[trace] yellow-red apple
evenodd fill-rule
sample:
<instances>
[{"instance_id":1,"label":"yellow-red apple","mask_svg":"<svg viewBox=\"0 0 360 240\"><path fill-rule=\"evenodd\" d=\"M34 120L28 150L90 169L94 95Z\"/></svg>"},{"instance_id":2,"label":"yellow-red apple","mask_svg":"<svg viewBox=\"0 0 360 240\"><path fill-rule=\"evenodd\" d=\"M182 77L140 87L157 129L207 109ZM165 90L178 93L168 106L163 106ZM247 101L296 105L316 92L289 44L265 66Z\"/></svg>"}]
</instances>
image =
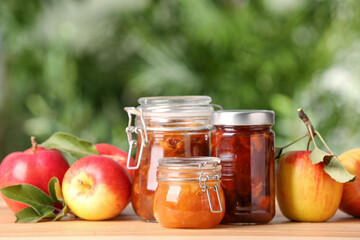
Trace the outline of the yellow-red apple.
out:
<instances>
[{"instance_id":1,"label":"yellow-red apple","mask_svg":"<svg viewBox=\"0 0 360 240\"><path fill-rule=\"evenodd\" d=\"M101 220L113 218L119 214L126 206L130 199L131 184L130 179L125 169L117 162L109 158L102 156L88 156L76 161L68 170L65 174L62 184L62 188L64 199L67 204L74 214L86 220Z\"/></svg>"},{"instance_id":2,"label":"yellow-red apple","mask_svg":"<svg viewBox=\"0 0 360 240\"><path fill-rule=\"evenodd\" d=\"M312 162L309 158L311 151L292 151L284 153L279 159L276 168L276 194L279 206L284 216L291 220L298 221L303 221L316 222L325 221L331 218L335 213L339 206L343 189L343 184L334 180L323 170L324 166L323 162L316 164L312 164Z\"/></svg>"},{"instance_id":3,"label":"yellow-red apple","mask_svg":"<svg viewBox=\"0 0 360 240\"><path fill-rule=\"evenodd\" d=\"M100 144L96 144L95 146L100 155L108 156L117 162L124 167L129 174L131 179L132 179L134 174L134 170L131 170L127 169L127 163L128 153L112 145L105 143L98 143ZM130 166L132 166L134 165L134 161L133 157L130 157Z\"/></svg>"},{"instance_id":4,"label":"yellow-red apple","mask_svg":"<svg viewBox=\"0 0 360 240\"><path fill-rule=\"evenodd\" d=\"M46 149L42 147L37 147L36 139L32 139L33 147L23 152L14 152L6 156L1 163L0 168L0 189L11 185L22 184L30 184L36 186L49 195L48 186L49 180L53 177L57 177L61 183L65 173L69 167L69 165L65 158L58 151ZM6 198L0 193L11 210L15 213L29 206L20 202Z\"/></svg>"},{"instance_id":5,"label":"yellow-red apple","mask_svg":"<svg viewBox=\"0 0 360 240\"><path fill-rule=\"evenodd\" d=\"M356 180L353 182L348 182L344 184L344 189L339 209L351 215L356 217L360 217L360 148L356 148L358 149L353 149L343 153L339 157L339 159L343 165L351 174L356 175Z\"/></svg>"}]
</instances>

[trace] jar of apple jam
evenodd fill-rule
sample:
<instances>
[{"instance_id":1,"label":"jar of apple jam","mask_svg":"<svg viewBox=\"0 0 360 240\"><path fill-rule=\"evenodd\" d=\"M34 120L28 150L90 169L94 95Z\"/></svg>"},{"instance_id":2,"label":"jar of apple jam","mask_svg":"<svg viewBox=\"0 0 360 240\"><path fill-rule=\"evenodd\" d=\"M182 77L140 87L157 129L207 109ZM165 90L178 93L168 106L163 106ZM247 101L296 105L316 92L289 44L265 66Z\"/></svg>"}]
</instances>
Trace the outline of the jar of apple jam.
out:
<instances>
[{"instance_id":1,"label":"jar of apple jam","mask_svg":"<svg viewBox=\"0 0 360 240\"><path fill-rule=\"evenodd\" d=\"M165 157L187 157L210 156L210 138L212 126L210 122L210 117L213 110L210 97L206 96L173 96L171 97L147 97L138 99L141 106L125 108L128 113L129 119L129 124L126 130L130 147L129 150L129 158L131 156L132 149L137 148L135 161L135 165L132 166L129 159L127 164L128 169L135 169L132 187L131 201L135 212L143 221L155 221L153 210L153 198L157 185L156 174L159 159ZM132 115L136 116L134 123L136 125L132 127ZM134 139L136 135L138 139Z\"/></svg>"},{"instance_id":2,"label":"jar of apple jam","mask_svg":"<svg viewBox=\"0 0 360 240\"><path fill-rule=\"evenodd\" d=\"M154 215L156 219L162 226L170 228L211 228L219 224L224 216L225 210L225 202L223 190L220 184L221 174L220 158L204 157L198 158L164 158L159 160L159 164L157 174L158 185L154 197Z\"/></svg>"},{"instance_id":3,"label":"jar of apple jam","mask_svg":"<svg viewBox=\"0 0 360 240\"><path fill-rule=\"evenodd\" d=\"M215 128L211 137L211 155L221 159L222 171L222 186L224 190L226 201L226 209L225 216L222 223L237 224L262 224L270 222L273 218L275 214L274 150L274 132L270 129L274 122L274 112L265 110L229 111L217 111L212 114L212 123Z\"/></svg>"}]
</instances>

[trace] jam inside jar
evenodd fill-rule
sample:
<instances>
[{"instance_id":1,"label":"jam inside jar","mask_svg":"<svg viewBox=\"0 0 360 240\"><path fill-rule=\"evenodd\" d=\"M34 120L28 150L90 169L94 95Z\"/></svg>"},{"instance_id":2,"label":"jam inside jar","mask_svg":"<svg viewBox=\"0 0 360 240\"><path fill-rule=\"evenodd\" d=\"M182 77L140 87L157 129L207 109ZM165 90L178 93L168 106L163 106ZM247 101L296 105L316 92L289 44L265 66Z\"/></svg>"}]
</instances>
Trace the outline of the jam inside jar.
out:
<instances>
[{"instance_id":1,"label":"jam inside jar","mask_svg":"<svg viewBox=\"0 0 360 240\"><path fill-rule=\"evenodd\" d=\"M274 113L271 111L254 111L219 111L214 113L212 119L215 129L212 134L211 139L211 155L221 158L222 172L222 185L226 199L226 212L222 223L237 224L262 224L270 222L273 218L275 214L275 190L274 167L274 134L271 128L274 122Z\"/></svg>"},{"instance_id":2,"label":"jam inside jar","mask_svg":"<svg viewBox=\"0 0 360 240\"><path fill-rule=\"evenodd\" d=\"M162 226L170 228L210 228L218 225L224 216L225 210L225 200L223 191L220 184L221 172L220 158L204 157L202 158L165 158L160 160L157 175L158 184L154 198L154 214L156 219Z\"/></svg>"},{"instance_id":3,"label":"jam inside jar","mask_svg":"<svg viewBox=\"0 0 360 240\"><path fill-rule=\"evenodd\" d=\"M157 167L159 159L165 157L187 157L210 156L210 138L212 125L210 123L210 116L213 111L213 107L210 103L212 98L205 96L175 96L173 97L149 97L139 99L140 106L136 108L125 108L129 116L129 125L127 130L130 146L129 153L133 148L137 148L135 166L126 165L130 169L135 169L132 187L131 200L134 211L143 221L156 221L153 212L153 205L154 193L158 184L156 178ZM131 114L136 115L135 122L135 126L131 126ZM137 136L137 140L132 139L135 133Z\"/></svg>"}]
</instances>

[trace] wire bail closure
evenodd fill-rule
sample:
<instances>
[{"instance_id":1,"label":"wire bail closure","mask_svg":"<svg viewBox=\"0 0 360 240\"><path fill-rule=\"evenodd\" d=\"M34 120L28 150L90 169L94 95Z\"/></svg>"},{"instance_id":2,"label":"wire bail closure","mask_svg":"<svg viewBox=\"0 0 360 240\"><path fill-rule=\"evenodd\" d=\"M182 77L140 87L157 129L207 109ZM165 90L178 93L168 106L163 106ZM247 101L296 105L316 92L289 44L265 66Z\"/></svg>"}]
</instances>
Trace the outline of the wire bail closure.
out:
<instances>
[{"instance_id":1,"label":"wire bail closure","mask_svg":"<svg viewBox=\"0 0 360 240\"><path fill-rule=\"evenodd\" d=\"M139 168L141 161L144 147L149 145L147 144L149 144L145 122L143 117L143 113L142 109L138 110L134 107L126 107L124 110L127 112L129 120L128 122L128 126L126 129L127 137L129 144L128 156L127 161L127 169L133 170ZM132 150L136 148L138 139L133 139L133 136L134 132L137 136L140 135L141 144L138 157L138 160L135 166L130 166L130 161L132 153ZM141 125L142 123L142 128L132 126L132 115L135 115L140 117Z\"/></svg>"},{"instance_id":2,"label":"wire bail closure","mask_svg":"<svg viewBox=\"0 0 360 240\"><path fill-rule=\"evenodd\" d=\"M208 200L211 212L216 213L221 213L223 210L221 201L219 193L220 181L220 177L216 172L216 167L214 164L214 170L213 168L214 175L210 176L208 175L204 176L204 172L202 169L199 178L199 184L202 191L207 193ZM216 192L219 205L220 209L218 210L214 210L210 196L209 189L213 189ZM217 185L210 187L207 186L207 182L211 180L215 180L217 181ZM206 162L204 162L198 165L201 170L206 164ZM205 177L205 180L202 180L203 177ZM201 183L204 182L204 184Z\"/></svg>"},{"instance_id":3,"label":"wire bail closure","mask_svg":"<svg viewBox=\"0 0 360 240\"><path fill-rule=\"evenodd\" d=\"M127 163L127 169L133 170L138 169L141 163L144 147L148 147L150 143L148 139L148 131L162 131L166 132L175 131L201 131L206 130L211 131L212 127L211 123L204 125L188 127L190 126L166 126L158 127L148 126L147 128L144 118L144 110L140 105L138 108L132 107L125 107L124 109L127 113L129 118L128 125L126 129L127 137L129 145ZM130 167L130 161L133 150L137 148L138 141L141 141L139 152L138 152L136 165ZM170 108L167 104L162 106L149 107L145 108L146 113L151 109L155 109L162 110ZM133 119L132 114L139 118L140 122L140 126L137 126L135 121L133 126L132 124ZM212 109L217 108L222 110L222 106L214 104L210 104L205 106L211 106ZM133 135L136 134L136 137ZM209 101L211 101L211 97Z\"/></svg>"}]
</instances>

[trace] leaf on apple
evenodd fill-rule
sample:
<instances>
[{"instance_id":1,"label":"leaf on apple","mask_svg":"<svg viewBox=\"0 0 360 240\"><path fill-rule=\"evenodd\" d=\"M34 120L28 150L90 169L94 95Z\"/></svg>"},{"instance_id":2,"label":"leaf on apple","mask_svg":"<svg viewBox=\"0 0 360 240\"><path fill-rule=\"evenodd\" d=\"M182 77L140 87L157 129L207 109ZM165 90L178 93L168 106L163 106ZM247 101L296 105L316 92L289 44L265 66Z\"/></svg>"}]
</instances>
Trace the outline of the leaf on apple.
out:
<instances>
[{"instance_id":1,"label":"leaf on apple","mask_svg":"<svg viewBox=\"0 0 360 240\"><path fill-rule=\"evenodd\" d=\"M18 185L14 185L3 188L0 190L2 194L8 198L28 205L33 209L39 214L44 214L48 212L49 210L53 210L53 202L51 198L44 192L38 188L32 185L28 184L20 184Z\"/></svg>"},{"instance_id":2,"label":"leaf on apple","mask_svg":"<svg viewBox=\"0 0 360 240\"><path fill-rule=\"evenodd\" d=\"M57 132L51 136L44 142L40 145L46 148L54 149L59 150L65 152L69 154L77 159L79 159L86 156L93 155L97 155L99 154L95 146L95 145L88 141L84 140L81 139L70 134L61 132Z\"/></svg>"},{"instance_id":3,"label":"leaf on apple","mask_svg":"<svg viewBox=\"0 0 360 240\"><path fill-rule=\"evenodd\" d=\"M324 140L319 132L315 130L311 122L308 117L300 107L298 110L299 118L302 119L305 124L308 131L310 138L314 145L314 149L309 156L310 161L311 160L313 164L317 164L323 161L324 165L324 171L332 178L336 181L341 182L341 183L354 181L356 177L348 172L343 166L340 162L337 157L330 149ZM315 136L319 136L318 137L327 149L330 152L326 152L318 148L315 140Z\"/></svg>"},{"instance_id":4,"label":"leaf on apple","mask_svg":"<svg viewBox=\"0 0 360 240\"><path fill-rule=\"evenodd\" d=\"M309 157L312 162L312 164L316 164L321 162L328 163L330 160L334 155L330 153L324 151L316 147L314 149L309 156Z\"/></svg>"},{"instance_id":5,"label":"leaf on apple","mask_svg":"<svg viewBox=\"0 0 360 240\"><path fill-rule=\"evenodd\" d=\"M15 214L16 218L16 223L31 223L46 219L50 219L59 220L69 212L68 208L62 197L59 181L55 176L49 182L49 190L50 196L40 189L32 185L28 184L24 184L14 185L3 188L0 189L0 192L6 197L13 200L21 202L30 206L23 209ZM64 209L57 209L53 204L57 202L62 203ZM54 212L55 210L59 212L57 215Z\"/></svg>"},{"instance_id":6,"label":"leaf on apple","mask_svg":"<svg viewBox=\"0 0 360 240\"><path fill-rule=\"evenodd\" d=\"M355 181L356 177L356 176L349 173L344 167L335 155L329 161L324 167L324 171L334 179L337 181L342 183Z\"/></svg>"},{"instance_id":7,"label":"leaf on apple","mask_svg":"<svg viewBox=\"0 0 360 240\"><path fill-rule=\"evenodd\" d=\"M356 177L348 172L343 166L337 158L336 156L330 153L326 152L322 150L317 147L315 147L311 154L310 153L309 158L312 162L312 164L317 164L321 162L325 163L324 164L324 171L332 178L337 181L342 183L354 181Z\"/></svg>"}]
</instances>

